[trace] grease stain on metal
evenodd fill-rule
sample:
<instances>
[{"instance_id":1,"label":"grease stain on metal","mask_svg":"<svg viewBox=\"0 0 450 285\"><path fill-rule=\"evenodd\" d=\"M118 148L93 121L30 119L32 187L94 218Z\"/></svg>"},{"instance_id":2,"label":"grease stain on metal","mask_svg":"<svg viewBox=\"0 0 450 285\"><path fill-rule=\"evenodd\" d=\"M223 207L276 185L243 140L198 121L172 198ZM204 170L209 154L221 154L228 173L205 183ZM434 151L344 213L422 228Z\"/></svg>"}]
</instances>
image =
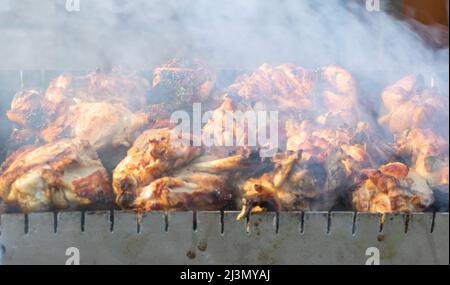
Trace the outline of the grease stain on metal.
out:
<instances>
[{"instance_id":1,"label":"grease stain on metal","mask_svg":"<svg viewBox=\"0 0 450 285\"><path fill-rule=\"evenodd\" d=\"M203 251L202 252L206 251L208 246L206 241L200 241L197 247L199 251Z\"/></svg>"},{"instance_id":2,"label":"grease stain on metal","mask_svg":"<svg viewBox=\"0 0 450 285\"><path fill-rule=\"evenodd\" d=\"M188 252L187 250L186 256L190 259L195 259L196 257L196 253L193 251L189 250Z\"/></svg>"}]
</instances>

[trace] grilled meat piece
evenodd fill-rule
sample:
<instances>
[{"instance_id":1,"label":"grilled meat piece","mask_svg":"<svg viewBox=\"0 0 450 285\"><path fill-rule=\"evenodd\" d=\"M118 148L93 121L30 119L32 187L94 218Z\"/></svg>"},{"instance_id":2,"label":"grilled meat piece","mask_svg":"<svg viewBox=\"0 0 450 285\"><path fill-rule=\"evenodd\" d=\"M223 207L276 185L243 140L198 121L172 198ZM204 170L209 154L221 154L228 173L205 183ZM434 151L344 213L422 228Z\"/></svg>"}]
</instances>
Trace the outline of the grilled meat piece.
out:
<instances>
[{"instance_id":1,"label":"grilled meat piece","mask_svg":"<svg viewBox=\"0 0 450 285\"><path fill-rule=\"evenodd\" d=\"M241 97L254 106L259 105L267 109L276 110L296 114L300 111L304 116L318 117L317 120L323 123L354 123L355 112L355 108L357 101L357 93L355 80L351 74L345 69L335 65L330 65L323 68L319 71L312 71L286 64L273 67L267 64L260 66L253 74L241 76L236 82L227 88L226 92L230 94L236 94Z\"/></svg>"},{"instance_id":2,"label":"grilled meat piece","mask_svg":"<svg viewBox=\"0 0 450 285\"><path fill-rule=\"evenodd\" d=\"M216 72L208 66L202 61L198 59L191 60L175 58L169 62L155 69L154 73L150 98L150 102L155 103L167 103L174 110L181 108L192 106L193 103L198 103L206 101L208 99L216 81Z\"/></svg>"},{"instance_id":3,"label":"grilled meat piece","mask_svg":"<svg viewBox=\"0 0 450 285\"><path fill-rule=\"evenodd\" d=\"M381 166L379 169L366 170L367 177L360 184L352 194L354 209L358 211L367 212L387 213L396 212L409 212L422 211L428 208L434 201L433 191L428 186L426 182L420 175L403 163L395 162Z\"/></svg>"},{"instance_id":4,"label":"grilled meat piece","mask_svg":"<svg viewBox=\"0 0 450 285\"><path fill-rule=\"evenodd\" d=\"M271 107L276 107L280 110L311 110L313 107L313 100L312 94L315 84L315 74L303 68L285 64L275 67L265 64L258 68L253 74L241 76L236 82L227 88L227 92L231 94L236 94L242 97L248 102L255 104L258 102L263 105Z\"/></svg>"},{"instance_id":5,"label":"grilled meat piece","mask_svg":"<svg viewBox=\"0 0 450 285\"><path fill-rule=\"evenodd\" d=\"M115 67L110 70L104 71L99 69L84 76L76 76L69 74L64 74L51 81L48 88L45 93L45 99L53 105L67 104L71 105L80 102L104 102L121 104L131 110L135 111L142 108L146 103L146 93L149 89L150 85L148 81L140 77L135 73L120 67Z\"/></svg>"},{"instance_id":6,"label":"grilled meat piece","mask_svg":"<svg viewBox=\"0 0 450 285\"><path fill-rule=\"evenodd\" d=\"M141 134L136 140L133 145L128 151L127 155L117 166L113 172L113 188L116 194L116 203L124 208L131 208L136 198L140 193L138 193L143 187L148 185L153 181L162 177L169 170L173 171L189 163L195 158L199 156L201 152L200 148L191 146L191 138L186 136L179 139L187 143L173 142L173 134L170 129L165 128L163 129L150 129Z\"/></svg>"},{"instance_id":7,"label":"grilled meat piece","mask_svg":"<svg viewBox=\"0 0 450 285\"><path fill-rule=\"evenodd\" d=\"M362 167L367 166L370 161L367 152L367 146L368 142L365 134L367 130L367 125L363 122L358 123L357 128L344 127L346 128L332 128L315 124L309 121L305 120L300 122L290 121L286 122L286 127L288 139L286 147L288 151L294 151L303 150L303 159L308 160L313 159L316 161L324 161L334 152L338 151L343 153L347 158L344 163L346 171L349 175L353 171L355 167ZM359 139L358 137L364 137Z\"/></svg>"},{"instance_id":8,"label":"grilled meat piece","mask_svg":"<svg viewBox=\"0 0 450 285\"><path fill-rule=\"evenodd\" d=\"M355 126L358 121L357 105L357 89L355 80L350 72L340 66L332 65L328 65L320 70L319 91L320 96L316 98L314 108L319 113L316 119L317 122L323 125L340 127L345 124L351 126Z\"/></svg>"},{"instance_id":9,"label":"grilled meat piece","mask_svg":"<svg viewBox=\"0 0 450 285\"><path fill-rule=\"evenodd\" d=\"M194 162L174 171L168 171L162 178L156 179L139 191L135 204L135 209L139 212L158 210L170 211L177 210L219 210L231 204L235 195L232 180L233 174L255 165L255 159L242 155L229 156L231 157L212 160L207 156L197 158Z\"/></svg>"},{"instance_id":10,"label":"grilled meat piece","mask_svg":"<svg viewBox=\"0 0 450 285\"><path fill-rule=\"evenodd\" d=\"M202 210L204 211L221 209L231 202L232 195L232 191L223 177L218 175L205 173L192 173L177 177L163 177L154 181L142 189L135 203L135 209L139 212L151 211L155 210L172 211L176 210L181 211L195 210L196 211Z\"/></svg>"},{"instance_id":11,"label":"grilled meat piece","mask_svg":"<svg viewBox=\"0 0 450 285\"><path fill-rule=\"evenodd\" d=\"M428 184L432 187L448 186L449 182L449 145L447 140L430 129L414 129L412 130L407 130L397 137L396 141L399 149L400 156L411 162L411 167L419 174L427 180Z\"/></svg>"},{"instance_id":12,"label":"grilled meat piece","mask_svg":"<svg viewBox=\"0 0 450 285\"><path fill-rule=\"evenodd\" d=\"M219 157L226 157L232 154L241 153L245 153L249 154L252 150L259 149L264 156L272 156L271 152L275 153L278 146L278 124L271 124L270 120L278 123L275 119L272 114L262 109L256 109L247 104L240 99L226 94L223 98L222 105L212 112L211 116L202 129L202 144L207 147L206 152L211 153ZM258 120L258 111L265 111L267 121ZM277 138L276 142L273 138Z\"/></svg>"},{"instance_id":13,"label":"grilled meat piece","mask_svg":"<svg viewBox=\"0 0 450 285\"><path fill-rule=\"evenodd\" d=\"M287 151L303 151L303 158L299 165L301 172L301 177L298 181L298 187L311 196L318 195L314 201L315 210L330 210L334 206L341 206L346 207L351 205L349 198L349 190L354 188L360 182L361 171L368 168L374 168L383 163L387 163L396 158L396 150L375 136L367 124L363 122L358 122L355 127L343 127L339 128L320 125L306 120L300 122L288 121L286 127L288 139L287 146Z\"/></svg>"},{"instance_id":14,"label":"grilled meat piece","mask_svg":"<svg viewBox=\"0 0 450 285\"><path fill-rule=\"evenodd\" d=\"M2 166L0 172L0 196L6 203L19 208L24 212L41 211L46 211L54 209L77 209L94 206L98 209L110 205L113 201L113 194L110 187L107 174L95 151L88 142L75 139L66 139L40 146L31 146L22 148L9 156Z\"/></svg>"},{"instance_id":15,"label":"grilled meat piece","mask_svg":"<svg viewBox=\"0 0 450 285\"><path fill-rule=\"evenodd\" d=\"M109 146L115 147L122 146L129 147L137 136L138 132L148 125L149 119L147 114L141 113L133 113L121 104L115 104L104 102L100 102L86 103L82 102L70 107L67 113L63 114L45 128L39 132L39 136L46 142L51 142L61 138L77 138L88 141L94 149L99 150Z\"/></svg>"},{"instance_id":16,"label":"grilled meat piece","mask_svg":"<svg viewBox=\"0 0 450 285\"><path fill-rule=\"evenodd\" d=\"M134 113L121 104L104 102L87 102L81 101L75 104L66 106L55 114L47 107L51 107L40 94L33 91L18 93L18 95L12 103L12 108L8 113L8 118L22 127L18 129L12 134L10 141L16 145L23 145L32 140L40 139L46 142L52 142L61 138L72 138L77 137L83 140L88 140L95 149L101 149L107 146L128 145L135 139L136 132L149 124L149 116L144 113Z\"/></svg>"},{"instance_id":17,"label":"grilled meat piece","mask_svg":"<svg viewBox=\"0 0 450 285\"><path fill-rule=\"evenodd\" d=\"M309 207L307 199L308 198L299 186L299 181L301 179L301 171L299 165L301 158L301 152L290 152L285 154L278 154L273 157L272 161L274 165L272 170L258 177L251 177L243 182L240 186L241 192L241 198L240 205L241 211L237 218L239 220L247 216L251 213L256 213L268 210L274 211L293 210L305 210Z\"/></svg>"},{"instance_id":18,"label":"grilled meat piece","mask_svg":"<svg viewBox=\"0 0 450 285\"><path fill-rule=\"evenodd\" d=\"M145 106L145 92L148 87L148 83L134 74L115 67L111 72L96 71L84 76L77 77L69 74L61 75L51 82L46 92L42 93L35 90L22 91L16 94L11 104L11 108L7 113L8 118L20 127L12 139L17 142L17 138L23 138L25 133L31 134L46 142L52 142L60 138L75 137L88 140L94 148L101 149L107 146L128 145L134 140L135 132L145 126L148 121L148 115L141 113L132 113L137 109Z\"/></svg>"},{"instance_id":19,"label":"grilled meat piece","mask_svg":"<svg viewBox=\"0 0 450 285\"><path fill-rule=\"evenodd\" d=\"M81 102L104 102L122 105L133 111L142 108L146 102L146 98L145 93L149 87L149 83L144 80L133 73L115 67L112 71L107 73L99 71L92 72L85 76L74 76L70 74L64 74L51 81L47 90L43 93L36 90L24 90L17 93L14 98L11 104L11 108L7 113L8 118L13 122L24 128L35 129L42 129L66 112L70 106L74 105Z\"/></svg>"},{"instance_id":20,"label":"grilled meat piece","mask_svg":"<svg viewBox=\"0 0 450 285\"><path fill-rule=\"evenodd\" d=\"M51 112L50 109L51 105L50 102L47 102L43 94L36 90L22 90L15 95L11 103L11 109L7 111L7 115L8 119L15 123L19 126L23 128L30 129L38 129L42 128L46 126L50 120L49 116Z\"/></svg>"},{"instance_id":21,"label":"grilled meat piece","mask_svg":"<svg viewBox=\"0 0 450 285\"><path fill-rule=\"evenodd\" d=\"M391 132L395 134L400 134L406 130L416 129L417 128L438 130L441 135L448 137L448 113L449 103L448 98L437 93L435 90L424 87L421 77L410 75L385 88L381 95L382 100L387 112L379 118L379 123L388 127Z\"/></svg>"}]
</instances>

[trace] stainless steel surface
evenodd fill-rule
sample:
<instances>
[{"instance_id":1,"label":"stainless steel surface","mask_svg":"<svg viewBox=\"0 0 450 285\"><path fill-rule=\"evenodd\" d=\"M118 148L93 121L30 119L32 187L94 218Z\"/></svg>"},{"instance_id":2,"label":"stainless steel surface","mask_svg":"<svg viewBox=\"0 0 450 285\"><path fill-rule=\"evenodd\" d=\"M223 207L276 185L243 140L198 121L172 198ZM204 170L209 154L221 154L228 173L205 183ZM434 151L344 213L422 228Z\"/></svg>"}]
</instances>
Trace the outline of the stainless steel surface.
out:
<instances>
[{"instance_id":1,"label":"stainless steel surface","mask_svg":"<svg viewBox=\"0 0 450 285\"><path fill-rule=\"evenodd\" d=\"M320 212L302 213L298 212L268 213L252 216L249 221L235 221L237 212L225 212L222 217L221 212L177 212L166 215L160 212L149 213L138 222L134 213L114 212L112 217L110 212L85 213L84 218L82 212L63 212L56 215L52 213L41 213L29 214L27 218L22 214L6 214L1 216L1 224L0 247L4 249L3 256L0 260L3 264L64 264L68 258L65 251L71 247L75 247L80 251L80 264L365 264L367 259L366 250L371 247L379 248L381 264L449 264L449 213L437 213L434 218L432 213L386 215L384 225L380 228L380 216L375 214L343 212L324 213Z\"/></svg>"}]
</instances>

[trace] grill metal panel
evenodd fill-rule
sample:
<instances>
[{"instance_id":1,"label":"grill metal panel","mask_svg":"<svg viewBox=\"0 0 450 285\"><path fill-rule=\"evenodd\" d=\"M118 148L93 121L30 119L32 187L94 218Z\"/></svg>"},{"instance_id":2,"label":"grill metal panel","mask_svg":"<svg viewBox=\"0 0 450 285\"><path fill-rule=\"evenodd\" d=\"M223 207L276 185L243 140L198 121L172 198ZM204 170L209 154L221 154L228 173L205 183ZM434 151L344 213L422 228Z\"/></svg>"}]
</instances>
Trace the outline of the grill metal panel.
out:
<instances>
[{"instance_id":1,"label":"grill metal panel","mask_svg":"<svg viewBox=\"0 0 450 285\"><path fill-rule=\"evenodd\" d=\"M199 212L195 215L191 212L178 212L166 214L161 212L148 213L138 221L134 213L117 211L84 213L76 212L46 213L20 214L5 214L1 216L1 226L0 245L4 250L0 259L3 264L64 264L68 258L65 254L68 247L79 248L81 264L264 264L364 264L369 257L365 255L368 247L379 248L381 264L449 264L449 213L438 213L390 214L386 215L384 225L380 228L380 216L376 214L343 212L297 212L267 213L252 216L248 221L236 221L237 212Z\"/></svg>"}]
</instances>

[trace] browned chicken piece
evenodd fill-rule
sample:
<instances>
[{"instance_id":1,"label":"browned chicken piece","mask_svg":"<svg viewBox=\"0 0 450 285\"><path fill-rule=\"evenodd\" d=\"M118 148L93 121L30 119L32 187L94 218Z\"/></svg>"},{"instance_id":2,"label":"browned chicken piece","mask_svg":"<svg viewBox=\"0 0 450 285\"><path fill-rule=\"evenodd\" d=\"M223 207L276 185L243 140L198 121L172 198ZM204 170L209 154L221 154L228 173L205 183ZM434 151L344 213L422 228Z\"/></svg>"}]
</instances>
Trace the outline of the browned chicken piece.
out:
<instances>
[{"instance_id":1,"label":"browned chicken piece","mask_svg":"<svg viewBox=\"0 0 450 285\"><path fill-rule=\"evenodd\" d=\"M252 151L259 150L260 156L267 157L273 156L277 151L282 142L285 137L284 133L280 128L281 124L288 116L278 115L262 106L252 106L238 96L234 96L229 94L224 94L222 104L211 112L211 115L205 124L202 129L202 144L206 147L205 152L213 154L219 157L226 157L232 154L250 154Z\"/></svg>"},{"instance_id":2,"label":"browned chicken piece","mask_svg":"<svg viewBox=\"0 0 450 285\"><path fill-rule=\"evenodd\" d=\"M63 104L67 104L71 105L80 102L104 102L121 104L131 110L135 111L145 106L146 102L146 93L150 87L149 82L135 73L120 67L115 67L110 70L103 71L99 69L84 76L76 76L69 74L62 75L51 81L48 88L45 93L45 98L51 105L56 106Z\"/></svg>"},{"instance_id":3,"label":"browned chicken piece","mask_svg":"<svg viewBox=\"0 0 450 285\"><path fill-rule=\"evenodd\" d=\"M48 211L54 209L81 209L93 206L97 209L111 205L113 201L113 193L110 187L107 174L95 151L87 142L76 139L65 139L40 146L31 146L22 148L9 156L2 166L0 172L0 197L7 203L13 207L17 207L24 212L41 211Z\"/></svg>"},{"instance_id":4,"label":"browned chicken piece","mask_svg":"<svg viewBox=\"0 0 450 285\"><path fill-rule=\"evenodd\" d=\"M365 212L388 213L395 212L413 212L422 211L428 208L434 201L433 191L429 187L425 180L417 173L406 165L398 162L394 162L382 166L378 169L366 170L367 177L360 184L352 194L354 210Z\"/></svg>"},{"instance_id":5,"label":"browned chicken piece","mask_svg":"<svg viewBox=\"0 0 450 285\"><path fill-rule=\"evenodd\" d=\"M379 118L379 123L388 127L391 132L395 134L400 134L407 130L419 128L425 129L430 128L437 130L442 134L448 136L448 111L449 105L448 98L439 94L434 90L423 86L423 81L420 77L410 75L385 88L381 95L382 100L387 112L385 115Z\"/></svg>"},{"instance_id":6,"label":"browned chicken piece","mask_svg":"<svg viewBox=\"0 0 450 285\"><path fill-rule=\"evenodd\" d=\"M445 185L448 187L449 181L449 145L447 140L430 129L415 129L411 130L408 130L397 137L397 142L401 156L411 162L411 167L419 174L426 179L428 183L431 187L437 187Z\"/></svg>"},{"instance_id":7,"label":"browned chicken piece","mask_svg":"<svg viewBox=\"0 0 450 285\"><path fill-rule=\"evenodd\" d=\"M345 197L347 189L352 186L357 175L355 170L367 163L366 158L366 154L363 148L359 146L351 146L355 148L347 152L338 146L327 145L330 148L325 151L320 149L320 143L315 151L319 151L315 154L312 154L312 149L305 149L305 155L300 163L298 164L295 176L299 178L296 179L297 186L310 200L310 210L317 210L326 211L330 210L339 203L341 198Z\"/></svg>"},{"instance_id":8,"label":"browned chicken piece","mask_svg":"<svg viewBox=\"0 0 450 285\"><path fill-rule=\"evenodd\" d=\"M75 76L68 74L62 75L51 81L47 90L43 93L33 90L26 90L18 92L15 96L11 104L11 108L7 113L8 118L13 122L24 128L37 129L45 128L49 124L68 111L69 107L81 102L104 102L122 105L133 111L142 108L146 102L146 98L145 93L149 87L149 83L143 79L132 73L119 68L115 68L110 72L95 71L85 76Z\"/></svg>"},{"instance_id":9,"label":"browned chicken piece","mask_svg":"<svg viewBox=\"0 0 450 285\"><path fill-rule=\"evenodd\" d=\"M396 150L374 134L367 123L358 122L355 127L342 127L338 128L314 124L309 121L298 122L288 121L286 128L288 137L287 146L287 151L303 151L303 158L300 164L302 172L301 179L298 186L305 192L320 196L315 205L317 210L329 210L334 206L346 207L350 205L349 196L349 190L354 188L360 182L361 171L368 168L374 168L381 164L389 162L396 159Z\"/></svg>"},{"instance_id":10,"label":"browned chicken piece","mask_svg":"<svg viewBox=\"0 0 450 285\"><path fill-rule=\"evenodd\" d=\"M355 167L361 168L371 162L367 153L367 138L362 138L358 140L358 135L363 134L367 131L368 125L363 122L359 122L355 128L348 127L342 128L332 128L315 124L309 121L305 120L298 123L293 121L287 121L286 126L287 134L288 138L286 147L288 151L295 151L302 150L304 160L324 161L333 153L337 151L341 152L346 158L343 162L345 166L346 173L350 175Z\"/></svg>"},{"instance_id":11,"label":"browned chicken piece","mask_svg":"<svg viewBox=\"0 0 450 285\"><path fill-rule=\"evenodd\" d=\"M269 210L272 211L288 211L305 210L310 209L309 200L308 194L299 187L299 182L302 178L302 171L299 165L301 158L301 152L290 152L288 153L275 155L272 160L274 164L273 169L258 177L252 177L244 181L241 187L241 196L240 207L241 211L237 218L239 220L247 216L251 213L256 213Z\"/></svg>"},{"instance_id":12,"label":"browned chicken piece","mask_svg":"<svg viewBox=\"0 0 450 285\"><path fill-rule=\"evenodd\" d=\"M222 104L212 112L211 116L202 129L202 145L206 147L205 151L219 157L226 157L234 153L242 153L249 150L249 143L248 138L249 134L249 130L254 131L256 136L258 130L253 127L250 129L246 127L252 118L246 117L246 111L254 111L249 105L238 101L237 98L225 95ZM256 139L253 146L256 147Z\"/></svg>"},{"instance_id":13,"label":"browned chicken piece","mask_svg":"<svg viewBox=\"0 0 450 285\"><path fill-rule=\"evenodd\" d=\"M348 71L341 67L334 65L330 65L323 68L318 72L307 70L303 68L285 64L275 67L265 64L260 67L253 74L241 76L235 83L228 87L226 91L231 94L237 94L254 105L260 105L266 108L274 108L281 111L302 112L313 113L322 124L339 121L339 122L354 123L355 111L355 107L357 104L357 92L356 83L352 75Z\"/></svg>"},{"instance_id":14,"label":"browned chicken piece","mask_svg":"<svg viewBox=\"0 0 450 285\"><path fill-rule=\"evenodd\" d=\"M44 95L40 92L36 90L24 90L17 93L14 97L11 103L11 109L7 113L7 118L22 128L31 129L39 129L45 127L51 119L49 114L54 112L49 111L50 103L46 101Z\"/></svg>"},{"instance_id":15,"label":"browned chicken piece","mask_svg":"<svg viewBox=\"0 0 450 285\"><path fill-rule=\"evenodd\" d=\"M334 65L329 65L321 69L320 76L320 98L316 99L315 110L322 110L316 120L319 124L331 126L331 125L338 126L345 124L353 126L358 122L357 105L357 91L356 82L351 73L344 68Z\"/></svg>"},{"instance_id":16,"label":"browned chicken piece","mask_svg":"<svg viewBox=\"0 0 450 285\"><path fill-rule=\"evenodd\" d=\"M137 138L133 145L128 151L127 155L117 166L113 172L113 188L116 194L116 203L124 208L128 208L132 207L142 187L149 185L153 181L164 176L167 171L173 171L189 163L201 154L201 148L192 146L192 137L181 137L179 141L174 142L173 132L169 129L165 128L163 129L151 129L144 132ZM179 143L183 141L187 143Z\"/></svg>"},{"instance_id":17,"label":"browned chicken piece","mask_svg":"<svg viewBox=\"0 0 450 285\"><path fill-rule=\"evenodd\" d=\"M169 177L164 177L157 179L141 190L139 195L136 200L134 207L137 212L156 211L154 210L167 211L186 211L190 210L197 211L206 211L219 210L223 208L232 201L232 188L227 183L223 176L205 173L192 173L192 175Z\"/></svg>"},{"instance_id":18,"label":"browned chicken piece","mask_svg":"<svg viewBox=\"0 0 450 285\"><path fill-rule=\"evenodd\" d=\"M374 167L398 159L396 148L386 142L384 138L380 137L374 129L367 123L363 121L359 121L354 126L342 125L341 127L322 125L306 120L300 121L288 120L286 123L287 145L286 149L292 151L303 150L303 157L307 160L313 158L319 161L324 161L329 155L337 150L346 157L343 161L347 173L349 174L355 170L359 170L368 167Z\"/></svg>"},{"instance_id":19,"label":"browned chicken piece","mask_svg":"<svg viewBox=\"0 0 450 285\"><path fill-rule=\"evenodd\" d=\"M239 122L233 121L229 122L231 123L228 130L227 127L227 113L233 113L239 111L236 102L229 96L225 96L223 102L220 107L219 107L213 111L211 117L202 128L202 142L207 147L213 148L217 145L217 150L225 151L223 156L227 156L230 149L233 149L237 146L244 146L246 142L246 135L243 123L246 121ZM227 144L227 140L231 140L231 144Z\"/></svg>"},{"instance_id":20,"label":"browned chicken piece","mask_svg":"<svg viewBox=\"0 0 450 285\"><path fill-rule=\"evenodd\" d=\"M149 120L149 115L142 113L134 113L122 105L104 102L96 102L88 103L82 102L70 107L67 113L63 114L39 133L39 137L47 142L51 142L61 138L77 138L88 141L94 149L101 150L108 146L117 147L122 146L129 147L143 128L148 126Z\"/></svg>"},{"instance_id":21,"label":"browned chicken piece","mask_svg":"<svg viewBox=\"0 0 450 285\"><path fill-rule=\"evenodd\" d=\"M52 106L38 92L31 91L21 93L13 100L12 107L8 114L9 119L18 124L22 127L14 131L10 140L17 145L23 145L32 140L36 141L39 139L45 142L52 142L61 138L72 138L77 137L83 140L88 140L97 151L108 146L129 146L134 140L138 131L149 125L149 115L145 113L133 113L123 105L118 103L98 102L89 102L81 101L72 105L67 105L64 109L54 113L48 108Z\"/></svg>"},{"instance_id":22,"label":"browned chicken piece","mask_svg":"<svg viewBox=\"0 0 450 285\"><path fill-rule=\"evenodd\" d=\"M312 92L315 86L315 73L307 70L303 68L285 64L275 67L265 64L258 68L253 74L241 76L236 82L227 88L227 93L236 94L242 97L248 102L262 105L266 107L275 107L279 110L311 110L314 104L314 100Z\"/></svg>"},{"instance_id":23,"label":"browned chicken piece","mask_svg":"<svg viewBox=\"0 0 450 285\"><path fill-rule=\"evenodd\" d=\"M200 157L192 163L174 171L168 171L164 177L157 179L153 181L142 189L136 199L135 209L139 212L158 210L171 211L177 210L181 211L192 210L196 211L203 210L220 210L230 205L234 200L235 195L233 185L233 173L238 172L255 165L258 161L253 158L242 155L235 155L230 157L212 160L206 157Z\"/></svg>"},{"instance_id":24,"label":"browned chicken piece","mask_svg":"<svg viewBox=\"0 0 450 285\"><path fill-rule=\"evenodd\" d=\"M153 103L166 103L172 109L187 107L191 107L193 103L198 103L206 101L209 97L212 90L216 82L216 72L205 63L197 58L191 60L175 58L169 62L158 67L154 71L150 101Z\"/></svg>"},{"instance_id":25,"label":"browned chicken piece","mask_svg":"<svg viewBox=\"0 0 450 285\"><path fill-rule=\"evenodd\" d=\"M11 108L7 113L8 118L20 128L11 139L21 145L18 139L25 141L34 136L45 142L51 142L60 138L75 137L88 140L95 149L102 149L106 146L128 145L135 139L135 133L148 124L148 116L143 113L133 113L136 109L143 108L146 102L145 92L149 87L147 82L133 73L119 68L115 68L108 72L95 71L85 76L75 76L68 74L62 75L53 80L44 94L34 90L28 90L17 93L12 101Z\"/></svg>"}]
</instances>

